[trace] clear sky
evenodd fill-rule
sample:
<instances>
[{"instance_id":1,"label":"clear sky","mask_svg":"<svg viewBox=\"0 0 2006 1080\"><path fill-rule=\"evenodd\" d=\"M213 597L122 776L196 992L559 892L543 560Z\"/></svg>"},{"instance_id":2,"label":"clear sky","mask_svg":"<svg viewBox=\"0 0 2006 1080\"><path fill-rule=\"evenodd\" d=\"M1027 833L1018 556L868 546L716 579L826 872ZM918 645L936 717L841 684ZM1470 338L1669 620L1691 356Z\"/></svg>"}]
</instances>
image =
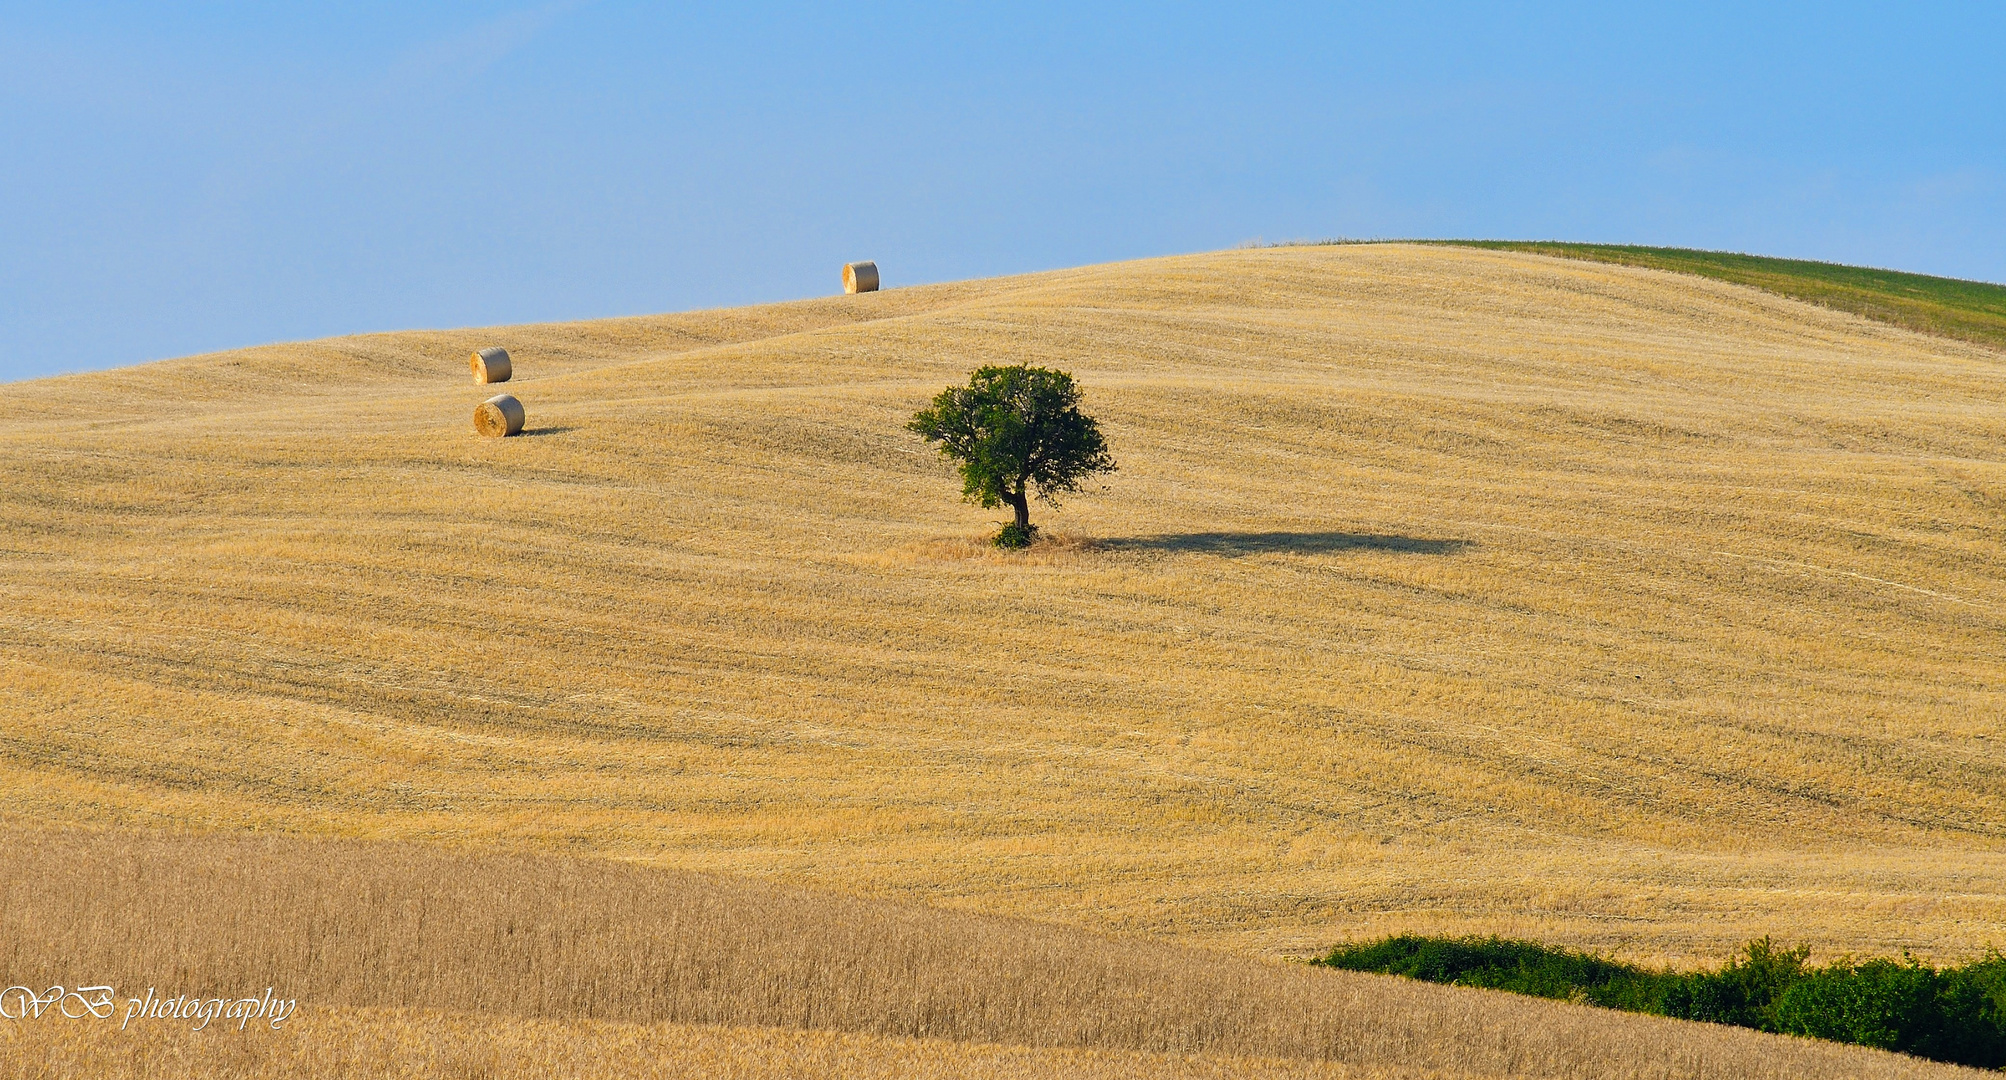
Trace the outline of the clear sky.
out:
<instances>
[{"instance_id":1,"label":"clear sky","mask_svg":"<svg viewBox=\"0 0 2006 1080\"><path fill-rule=\"evenodd\" d=\"M738 304L838 292L843 261L875 258L890 285L1009 273L1293 238L1382 237L1548 238L1726 248L2006 282L2006 4L1040 4L663 5L622 3L22 4L0 1L0 379L117 365L226 347L359 331L576 318Z\"/></svg>"}]
</instances>

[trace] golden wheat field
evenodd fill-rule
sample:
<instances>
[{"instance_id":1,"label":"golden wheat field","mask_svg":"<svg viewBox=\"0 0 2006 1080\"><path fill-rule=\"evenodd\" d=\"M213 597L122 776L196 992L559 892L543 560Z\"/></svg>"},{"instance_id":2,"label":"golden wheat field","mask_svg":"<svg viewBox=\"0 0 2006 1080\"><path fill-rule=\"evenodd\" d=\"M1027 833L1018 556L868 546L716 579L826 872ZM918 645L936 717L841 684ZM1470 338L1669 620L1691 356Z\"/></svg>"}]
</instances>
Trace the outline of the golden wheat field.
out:
<instances>
[{"instance_id":1,"label":"golden wheat field","mask_svg":"<svg viewBox=\"0 0 2006 1080\"><path fill-rule=\"evenodd\" d=\"M1399 929L1525 934L1647 961L1696 962L1765 932L1830 952L1895 950L1958 960L2006 936L2006 355L1699 278L1500 251L1373 245L1238 251L723 311L569 324L382 334L253 349L0 387L0 779L9 826L399 840L478 853L554 853L716 873L1269 958ZM959 481L902 424L930 395L980 364L1019 361L1072 370L1122 466L1100 489L1033 512L1052 540L1021 555L986 547L997 514L956 502ZM504 441L474 435L468 351L508 347L528 429ZM588 1039L738 1038L604 1028Z\"/></svg>"},{"instance_id":2,"label":"golden wheat field","mask_svg":"<svg viewBox=\"0 0 2006 1080\"><path fill-rule=\"evenodd\" d=\"M573 1077L583 1080L879 1080L886 1077L935 1080L1446 1080L1452 1075L1420 1070L1365 1070L1324 1063L1008 1047L795 1030L534 1020L497 1025L479 1018L395 1010L320 1009L301 1014L299 1028L284 1041L238 1032L149 1031L117 1042L88 1038L81 1029L34 1031L13 1037L0 1027L0 1076L10 1080L68 1080L81 1075L116 1080L186 1075L192 1065L214 1080L343 1080L362 1076L378 1080L542 1080Z\"/></svg>"},{"instance_id":3,"label":"golden wheat field","mask_svg":"<svg viewBox=\"0 0 2006 1080\"><path fill-rule=\"evenodd\" d=\"M341 1076L763 1076L1226 1077L1545 1077L1593 1080L1800 1080L1950 1077L1969 1073L1896 1054L1512 995L1247 958L1045 924L585 858L445 852L423 845L307 838L26 830L0 840L0 969L25 988L113 986L101 1016L88 1013L89 994L31 1014L16 991L0 1001L0 1076L132 1075ZM290 1003L267 1019L220 1008L273 993Z\"/></svg>"}]
</instances>

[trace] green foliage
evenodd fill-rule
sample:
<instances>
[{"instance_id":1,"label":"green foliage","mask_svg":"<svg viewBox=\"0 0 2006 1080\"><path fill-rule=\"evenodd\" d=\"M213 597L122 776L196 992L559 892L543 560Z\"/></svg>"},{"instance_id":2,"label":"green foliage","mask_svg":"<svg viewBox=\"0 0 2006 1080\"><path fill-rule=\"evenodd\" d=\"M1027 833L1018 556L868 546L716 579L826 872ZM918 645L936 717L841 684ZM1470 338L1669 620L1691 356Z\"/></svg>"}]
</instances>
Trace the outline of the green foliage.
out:
<instances>
[{"instance_id":1,"label":"green foliage","mask_svg":"<svg viewBox=\"0 0 2006 1080\"><path fill-rule=\"evenodd\" d=\"M1775 1004L1775 1031L1878 1047L1935 1059L1991 1067L2006 1066L2006 960L1995 954L1966 967L1937 970L1907 956L1903 961L1876 959L1856 963L1846 958L1806 974L1791 983Z\"/></svg>"},{"instance_id":2,"label":"green foliage","mask_svg":"<svg viewBox=\"0 0 2006 1080\"><path fill-rule=\"evenodd\" d=\"M1038 529L1032 525L1020 526L1013 522L1004 526L992 542L996 547L1010 549L1020 549L1030 546L1036 539Z\"/></svg>"},{"instance_id":3,"label":"green foliage","mask_svg":"<svg viewBox=\"0 0 2006 1080\"><path fill-rule=\"evenodd\" d=\"M1662 999L1660 1012L1675 1017L1768 1030L1780 1030L1775 1023L1775 1004L1786 988L1802 974L1809 948L1777 949L1768 937L1747 943L1741 955L1715 971L1702 971L1679 976Z\"/></svg>"},{"instance_id":4,"label":"green foliage","mask_svg":"<svg viewBox=\"0 0 2006 1080\"><path fill-rule=\"evenodd\" d=\"M1991 1068L2006 1066L2006 958L1995 952L1964 966L1935 969L1912 958L1858 961L1845 957L1822 967L1807 965L1808 950L1779 948L1767 938L1748 943L1741 955L1716 970L1685 973L1649 970L1581 952L1495 937L1447 938L1403 935L1336 948L1316 963L1349 970L1381 972L1443 983L1492 988L1629 1010L1878 1047L1938 1060Z\"/></svg>"},{"instance_id":5,"label":"green foliage","mask_svg":"<svg viewBox=\"0 0 2006 1080\"><path fill-rule=\"evenodd\" d=\"M1685 249L1537 241L1437 241L1448 245L1528 252L1682 272L1747 285L1912 329L1998 347L2006 347L2006 285L1809 261Z\"/></svg>"},{"instance_id":6,"label":"green foliage","mask_svg":"<svg viewBox=\"0 0 2006 1080\"><path fill-rule=\"evenodd\" d=\"M1490 988L1549 998L1583 1000L1608 1007L1654 1012L1670 978L1590 955L1529 942L1490 937L1447 938L1401 935L1374 942L1340 947L1317 962L1349 970L1384 972L1440 983Z\"/></svg>"},{"instance_id":7,"label":"green foliage","mask_svg":"<svg viewBox=\"0 0 2006 1080\"><path fill-rule=\"evenodd\" d=\"M972 374L968 386L946 388L908 423L909 429L938 444L942 454L958 463L966 498L987 508L1008 504L1015 510L1016 522L995 539L999 546L1022 547L1036 538L1028 516L1028 494L1034 486L1040 499L1055 506L1058 494L1077 490L1085 477L1117 468L1094 419L1080 411L1080 391L1068 373L1016 364L982 367Z\"/></svg>"}]
</instances>

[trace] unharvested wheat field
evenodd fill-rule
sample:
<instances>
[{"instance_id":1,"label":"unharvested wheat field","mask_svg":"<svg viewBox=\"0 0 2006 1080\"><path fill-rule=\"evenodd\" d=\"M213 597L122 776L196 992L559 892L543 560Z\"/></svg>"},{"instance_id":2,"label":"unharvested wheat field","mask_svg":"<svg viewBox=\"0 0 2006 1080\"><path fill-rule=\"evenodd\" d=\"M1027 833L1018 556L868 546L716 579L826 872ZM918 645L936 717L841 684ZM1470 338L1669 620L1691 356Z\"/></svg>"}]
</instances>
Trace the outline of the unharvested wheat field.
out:
<instances>
[{"instance_id":1,"label":"unharvested wheat field","mask_svg":"<svg viewBox=\"0 0 2006 1080\"><path fill-rule=\"evenodd\" d=\"M181 1075L198 1063L203 1076L217 1080L394 1080L447 1077L457 1080L881 1080L887 1076L913 1080L1462 1080L1456 1074L1404 1069L1354 1069L1326 1063L973 1045L942 1040L893 1039L813 1031L524 1020L500 1026L485 1018L408 1011L323 1009L304 1013L288 1038L276 1041L263 1033L151 1031L114 1041L89 1038L79 1030L0 1031L0 1076L10 1080L66 1080L80 1076L125 1080Z\"/></svg>"},{"instance_id":2,"label":"unharvested wheat field","mask_svg":"<svg viewBox=\"0 0 2006 1080\"><path fill-rule=\"evenodd\" d=\"M1523 934L1649 961L1708 961L1765 932L1818 948L1963 958L2006 935L2006 355L1699 278L1508 252L1378 244L1230 252L725 311L559 325L383 334L260 348L0 388L0 779L14 823L413 840L477 851L560 852L736 875L1271 956L1402 929ZM1020 556L985 547L997 514L956 502L957 480L902 424L933 393L981 364L1020 361L1072 370L1122 466L1103 488L1033 513L1053 540ZM523 437L478 439L470 411L499 388L528 406ZM471 385L465 354L496 343L512 351L518 376L503 388Z\"/></svg>"},{"instance_id":3,"label":"unharvested wheat field","mask_svg":"<svg viewBox=\"0 0 2006 1080\"><path fill-rule=\"evenodd\" d=\"M96 985L119 988L104 1015L26 1017L19 992L0 1000L0 1076L476 1077L875 1076L1195 1080L1231 1076L1310 1080L1533 1077L1551 1080L1921 1080L1977 1074L1890 1053L1512 995L1188 949L1146 939L589 858L446 851L430 845L272 836L179 836L111 830L20 830L0 838L0 972L21 987ZM310 1006L280 1021L155 1019L142 1012L145 1000L256 996L262 986Z\"/></svg>"},{"instance_id":4,"label":"unharvested wheat field","mask_svg":"<svg viewBox=\"0 0 2006 1080\"><path fill-rule=\"evenodd\" d=\"M258 1033L149 1030L121 1040L91 1039L76 1029L0 1030L0 1078L7 1080L68 1080L80 1076L119 1080L186 1076L193 1070L212 1080L430 1080L881 1080L890 1076L906 1080L1473 1080L1486 1074L1403 1067L1359 1067L1299 1060L1022 1047L770 1028L536 1020L497 1024L490 1018L410 1010L316 1009L304 1012L285 1040ZM1831 1055L1808 1072L1769 1074L1803 1079L1974 1080L1987 1074L1857 1052ZM1577 1069L1541 1070L1535 1065L1512 1076L1631 1077L1637 1074Z\"/></svg>"}]
</instances>

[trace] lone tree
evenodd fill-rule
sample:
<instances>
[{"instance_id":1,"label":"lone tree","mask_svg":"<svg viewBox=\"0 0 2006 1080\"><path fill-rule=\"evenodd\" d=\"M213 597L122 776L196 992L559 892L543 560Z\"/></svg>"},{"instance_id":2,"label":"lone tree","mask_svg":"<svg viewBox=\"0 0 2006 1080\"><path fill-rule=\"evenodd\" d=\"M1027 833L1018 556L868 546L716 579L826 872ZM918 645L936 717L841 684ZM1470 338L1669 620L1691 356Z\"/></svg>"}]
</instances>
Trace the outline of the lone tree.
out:
<instances>
[{"instance_id":1,"label":"lone tree","mask_svg":"<svg viewBox=\"0 0 2006 1080\"><path fill-rule=\"evenodd\" d=\"M1058 494L1078 490L1083 478L1117 468L1094 419L1079 411L1080 391L1068 373L1019 364L1014 366L984 366L973 373L967 386L947 388L913 418L907 428L940 445L941 454L956 461L964 483L964 497L987 508L1008 504L1015 510L1015 522L1003 528L993 542L999 547L1025 547L1037 536L1029 518L1029 486L1036 484L1038 497L1056 507Z\"/></svg>"}]
</instances>

